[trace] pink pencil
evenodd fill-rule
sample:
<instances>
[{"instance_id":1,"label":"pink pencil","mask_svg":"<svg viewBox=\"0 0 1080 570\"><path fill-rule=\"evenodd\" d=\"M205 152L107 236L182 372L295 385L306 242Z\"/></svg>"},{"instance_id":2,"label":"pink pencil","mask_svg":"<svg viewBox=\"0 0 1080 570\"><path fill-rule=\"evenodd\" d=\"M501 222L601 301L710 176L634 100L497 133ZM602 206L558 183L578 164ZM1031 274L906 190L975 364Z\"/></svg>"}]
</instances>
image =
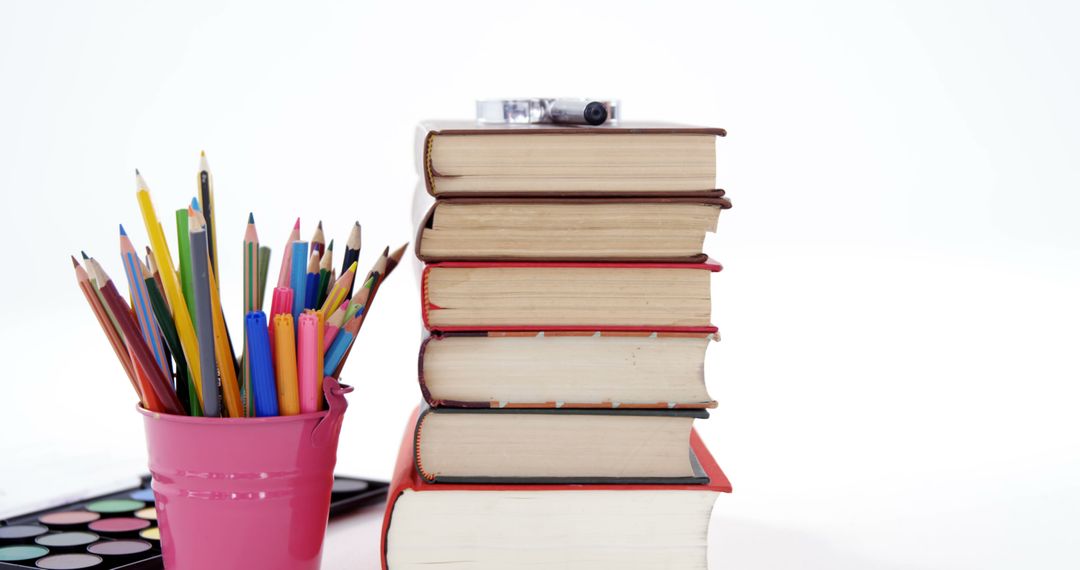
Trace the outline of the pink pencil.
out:
<instances>
[{"instance_id":1,"label":"pink pencil","mask_svg":"<svg viewBox=\"0 0 1080 570\"><path fill-rule=\"evenodd\" d=\"M319 388L320 380L317 376L317 338L318 320L316 314L308 312L300 315L299 319L297 366L300 413L309 413L319 411Z\"/></svg>"},{"instance_id":2,"label":"pink pencil","mask_svg":"<svg viewBox=\"0 0 1080 570\"><path fill-rule=\"evenodd\" d=\"M292 258L291 251L291 244L300 239L300 218L297 218L288 240L284 249L277 287L288 287L290 283ZM267 321L273 322L272 318Z\"/></svg>"}]
</instances>

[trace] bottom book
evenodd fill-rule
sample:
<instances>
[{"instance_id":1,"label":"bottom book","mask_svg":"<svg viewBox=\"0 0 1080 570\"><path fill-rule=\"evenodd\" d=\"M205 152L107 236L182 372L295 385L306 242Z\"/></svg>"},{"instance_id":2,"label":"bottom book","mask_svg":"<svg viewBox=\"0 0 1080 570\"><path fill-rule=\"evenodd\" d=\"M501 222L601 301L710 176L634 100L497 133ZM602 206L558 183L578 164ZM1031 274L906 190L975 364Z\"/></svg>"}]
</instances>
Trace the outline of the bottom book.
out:
<instances>
[{"instance_id":1,"label":"bottom book","mask_svg":"<svg viewBox=\"0 0 1080 570\"><path fill-rule=\"evenodd\" d=\"M488 570L524 567L572 569L651 569L660 568L705 569L709 518L717 494L730 491L732 486L695 431L691 433L690 446L708 479L708 484L499 485L429 483L422 478L415 464L415 427L418 411L407 426L392 480L382 531L382 566L384 570L406 570L436 567L445 570Z\"/></svg>"}]
</instances>

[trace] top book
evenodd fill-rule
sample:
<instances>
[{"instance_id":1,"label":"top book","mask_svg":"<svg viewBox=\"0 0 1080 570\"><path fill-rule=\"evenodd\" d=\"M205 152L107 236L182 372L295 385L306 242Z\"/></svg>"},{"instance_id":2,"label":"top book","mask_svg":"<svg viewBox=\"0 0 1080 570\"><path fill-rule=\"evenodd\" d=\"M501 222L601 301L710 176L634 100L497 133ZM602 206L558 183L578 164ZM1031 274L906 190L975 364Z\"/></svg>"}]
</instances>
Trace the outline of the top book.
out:
<instances>
[{"instance_id":1,"label":"top book","mask_svg":"<svg viewBox=\"0 0 1080 570\"><path fill-rule=\"evenodd\" d=\"M541 124L482 124L458 121L421 123L421 167L428 193L434 196L511 196L530 195L563 196L672 195L698 195L716 192L716 138L727 135L723 129L652 123L621 122L614 126L584 126Z\"/></svg>"}]
</instances>

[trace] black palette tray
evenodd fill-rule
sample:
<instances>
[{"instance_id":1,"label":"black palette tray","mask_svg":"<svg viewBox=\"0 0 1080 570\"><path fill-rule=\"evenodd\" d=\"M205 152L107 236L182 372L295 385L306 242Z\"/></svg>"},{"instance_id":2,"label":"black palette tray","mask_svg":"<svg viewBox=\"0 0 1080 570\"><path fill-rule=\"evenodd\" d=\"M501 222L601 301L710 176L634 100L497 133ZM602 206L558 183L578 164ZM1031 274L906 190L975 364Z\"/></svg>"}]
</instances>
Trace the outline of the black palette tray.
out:
<instances>
[{"instance_id":1,"label":"black palette tray","mask_svg":"<svg viewBox=\"0 0 1080 570\"><path fill-rule=\"evenodd\" d=\"M153 512L154 500L148 475L143 477L139 486L31 513L16 516L0 522L0 569L55 568L105 570L158 570L163 568L160 542L155 537L157 514ZM385 500L389 486L388 482L340 476L335 476L329 513L330 518ZM94 520L77 521L77 514L63 515L72 512L82 513L83 519L101 515ZM15 555L19 552L27 558L19 560L5 560L6 555ZM102 552L127 550L126 554L106 554ZM73 520L64 521L65 516Z\"/></svg>"}]
</instances>

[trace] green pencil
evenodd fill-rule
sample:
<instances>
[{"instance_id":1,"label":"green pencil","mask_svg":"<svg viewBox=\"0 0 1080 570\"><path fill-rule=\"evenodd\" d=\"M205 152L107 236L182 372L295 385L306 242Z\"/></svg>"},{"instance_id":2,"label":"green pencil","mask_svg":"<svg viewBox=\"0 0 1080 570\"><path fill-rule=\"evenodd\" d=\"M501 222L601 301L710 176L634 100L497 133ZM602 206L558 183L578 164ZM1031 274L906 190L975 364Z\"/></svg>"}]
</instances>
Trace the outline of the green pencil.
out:
<instances>
[{"instance_id":1,"label":"green pencil","mask_svg":"<svg viewBox=\"0 0 1080 570\"><path fill-rule=\"evenodd\" d=\"M166 343L176 362L176 386L187 385L187 398L181 397L182 403L186 403L191 416L201 416L202 414L194 384L188 373L188 367L174 322L169 312L164 298L158 288L156 280L152 276L145 279L148 295L154 314Z\"/></svg>"},{"instance_id":2,"label":"green pencil","mask_svg":"<svg viewBox=\"0 0 1080 570\"><path fill-rule=\"evenodd\" d=\"M192 278L190 248L188 232L189 221L187 208L176 210L176 224L177 228L180 278L182 291L193 326L198 326L195 322L196 317L194 305L194 286Z\"/></svg>"},{"instance_id":3,"label":"green pencil","mask_svg":"<svg viewBox=\"0 0 1080 570\"><path fill-rule=\"evenodd\" d=\"M264 300L271 252L271 248L267 246L259 246L258 286L257 310L262 310L264 304Z\"/></svg>"}]
</instances>

